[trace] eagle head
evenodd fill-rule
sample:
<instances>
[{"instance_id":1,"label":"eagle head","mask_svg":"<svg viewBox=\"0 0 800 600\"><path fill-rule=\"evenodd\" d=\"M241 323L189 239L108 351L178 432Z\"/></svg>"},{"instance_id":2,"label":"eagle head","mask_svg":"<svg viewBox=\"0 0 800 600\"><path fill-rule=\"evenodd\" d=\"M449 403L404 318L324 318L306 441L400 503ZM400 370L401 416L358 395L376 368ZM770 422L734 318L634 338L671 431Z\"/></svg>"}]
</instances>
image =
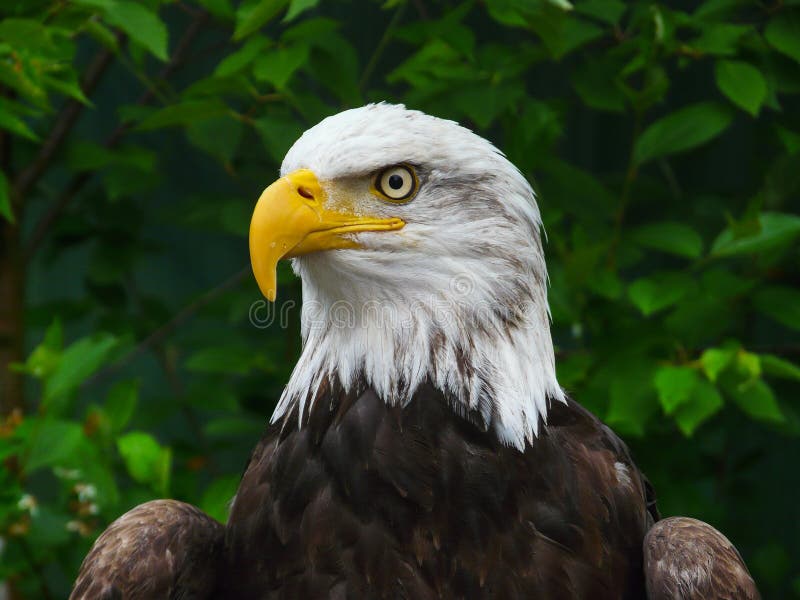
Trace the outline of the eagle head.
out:
<instances>
[{"instance_id":1,"label":"eagle head","mask_svg":"<svg viewBox=\"0 0 800 600\"><path fill-rule=\"evenodd\" d=\"M333 377L346 389L361 385L369 386L390 405L409 402L418 386L427 381L443 392L454 409L496 433L502 442L521 449L537 435L540 420L546 420L548 402L565 398L556 380L546 292L547 276L540 235L541 222L533 190L519 171L489 142L456 123L383 102L345 111L327 118L304 133L289 150L281 167L281 178L264 190L255 208L250 227L250 253L254 273L263 294L271 301L276 298L276 264L281 258L289 258L303 285L302 333L304 350L272 419L279 419L299 402L301 420L322 381Z\"/></svg>"}]
</instances>

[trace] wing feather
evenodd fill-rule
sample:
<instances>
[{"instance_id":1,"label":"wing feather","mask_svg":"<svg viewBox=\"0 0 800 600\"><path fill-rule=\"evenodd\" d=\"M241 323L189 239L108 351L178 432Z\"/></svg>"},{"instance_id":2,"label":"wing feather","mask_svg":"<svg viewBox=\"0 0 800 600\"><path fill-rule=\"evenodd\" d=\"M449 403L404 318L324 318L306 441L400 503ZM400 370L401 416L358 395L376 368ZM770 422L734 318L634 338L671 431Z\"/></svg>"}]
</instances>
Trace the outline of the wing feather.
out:
<instances>
[{"instance_id":1,"label":"wing feather","mask_svg":"<svg viewBox=\"0 0 800 600\"><path fill-rule=\"evenodd\" d=\"M214 585L224 537L224 527L192 505L172 500L155 500L135 507L112 523L98 539L82 563L70 600L168 600L200 600L210 597Z\"/></svg>"},{"instance_id":2,"label":"wing feather","mask_svg":"<svg viewBox=\"0 0 800 600\"><path fill-rule=\"evenodd\" d=\"M644 540L645 572L649 600L760 600L759 592L740 554L726 537L707 523L686 517L672 517L658 522L651 528Z\"/></svg>"}]
</instances>

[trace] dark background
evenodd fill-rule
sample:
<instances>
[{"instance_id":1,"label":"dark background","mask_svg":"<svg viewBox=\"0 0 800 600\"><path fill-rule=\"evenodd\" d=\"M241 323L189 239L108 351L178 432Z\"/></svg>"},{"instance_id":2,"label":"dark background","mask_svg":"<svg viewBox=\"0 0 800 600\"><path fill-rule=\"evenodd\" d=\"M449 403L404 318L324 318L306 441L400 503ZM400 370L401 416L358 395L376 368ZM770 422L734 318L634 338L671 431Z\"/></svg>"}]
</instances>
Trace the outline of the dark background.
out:
<instances>
[{"instance_id":1,"label":"dark background","mask_svg":"<svg viewBox=\"0 0 800 600\"><path fill-rule=\"evenodd\" d=\"M0 365L0 487L0 577L19 598L63 598L89 545L110 521L143 500L166 496L190 501L222 521L242 469L298 356L299 282L282 266L276 310L288 310L288 322L261 327L250 319L266 314L248 267L246 232L255 198L275 177L282 155L301 132L328 114L370 101L398 102L464 123L496 143L534 183L545 222L554 334L561 385L624 437L657 490L662 514L698 516L722 530L739 548L767 599L800 597L799 473L800 281L800 3L575 1L361 2L191 0L183 2L113 0L44 1L5 1L0 11L0 213L4 216L0 266Z\"/></svg>"}]
</instances>

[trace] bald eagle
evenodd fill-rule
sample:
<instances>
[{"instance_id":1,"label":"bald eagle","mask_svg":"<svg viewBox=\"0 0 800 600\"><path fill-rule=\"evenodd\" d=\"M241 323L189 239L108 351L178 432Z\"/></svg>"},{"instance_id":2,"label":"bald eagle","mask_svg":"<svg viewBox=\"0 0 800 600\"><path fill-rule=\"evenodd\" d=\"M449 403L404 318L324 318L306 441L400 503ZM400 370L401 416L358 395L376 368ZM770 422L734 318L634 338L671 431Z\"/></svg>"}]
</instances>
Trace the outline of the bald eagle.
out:
<instances>
[{"instance_id":1,"label":"bald eagle","mask_svg":"<svg viewBox=\"0 0 800 600\"><path fill-rule=\"evenodd\" d=\"M567 396L557 382L550 330L540 216L530 184L494 145L455 123L396 105L374 104L333 115L305 132L285 155L280 178L262 193L251 220L250 249L253 271L264 296L276 299L276 262L287 257L303 282L302 352L265 434L252 453L224 527L190 505L162 500L140 505L118 519L100 536L81 567L71 598L180 599L364 598L755 599L759 594L738 552L716 529L692 519L659 519L652 488L634 464L626 445L595 417Z\"/></svg>"}]
</instances>

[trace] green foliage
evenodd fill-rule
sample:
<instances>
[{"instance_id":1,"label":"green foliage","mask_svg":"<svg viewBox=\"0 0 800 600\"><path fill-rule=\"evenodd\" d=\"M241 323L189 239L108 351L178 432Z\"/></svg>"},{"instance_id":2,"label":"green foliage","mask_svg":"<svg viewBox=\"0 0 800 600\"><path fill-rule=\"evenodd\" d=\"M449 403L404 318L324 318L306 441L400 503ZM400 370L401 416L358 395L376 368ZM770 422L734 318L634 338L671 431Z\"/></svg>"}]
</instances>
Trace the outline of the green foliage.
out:
<instances>
[{"instance_id":1,"label":"green foliage","mask_svg":"<svg viewBox=\"0 0 800 600\"><path fill-rule=\"evenodd\" d=\"M21 597L65 597L81 559L98 533L127 508L164 494L191 502L224 521L245 460L261 433L299 352L299 285L286 268L279 271L279 314L271 323L247 268L247 230L251 208L296 136L325 116L370 101L390 100L460 121L490 139L535 183L546 228L551 307L560 381L571 394L626 437L638 462L655 484L663 513L703 517L724 530L748 559L766 597L800 597L799 475L792 458L800 453L800 292L800 6L795 2L757 4L723 0L679 4L606 0L488 0L484 2L320 2L316 0L146 0L19 0L0 7L0 275L0 360L11 363L0 377L0 573ZM23 292L26 302L21 323L12 310ZM7 383L24 376L24 394Z\"/></svg>"}]
</instances>

